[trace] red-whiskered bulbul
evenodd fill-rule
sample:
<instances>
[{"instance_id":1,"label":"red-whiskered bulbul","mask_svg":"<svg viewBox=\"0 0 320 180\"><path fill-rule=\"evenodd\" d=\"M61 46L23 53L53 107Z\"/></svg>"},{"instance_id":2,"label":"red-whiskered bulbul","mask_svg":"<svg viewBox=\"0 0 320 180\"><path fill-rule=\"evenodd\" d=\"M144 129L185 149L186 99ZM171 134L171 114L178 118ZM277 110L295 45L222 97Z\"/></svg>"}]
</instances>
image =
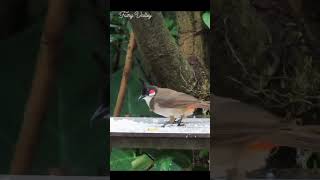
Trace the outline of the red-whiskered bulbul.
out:
<instances>
[{"instance_id":1,"label":"red-whiskered bulbul","mask_svg":"<svg viewBox=\"0 0 320 180\"><path fill-rule=\"evenodd\" d=\"M171 118L169 119L171 120L167 122L161 127L165 127L165 125L170 124L177 123L180 127L183 118L193 115L194 111L198 108L201 108L206 110L210 110L210 102L200 100L190 95L170 89L166 88L160 88L156 86L147 85L146 83L142 82L143 84L142 93L138 100L144 99L151 111L162 116Z\"/></svg>"},{"instance_id":2,"label":"red-whiskered bulbul","mask_svg":"<svg viewBox=\"0 0 320 180\"><path fill-rule=\"evenodd\" d=\"M320 151L320 125L299 125L295 123L290 123L275 115L259 107L244 103L238 100L211 95L211 100L214 104L214 113L213 126L210 137L215 139L211 141L210 166L211 178L218 178L228 176L227 179L239 180L246 179L246 173L260 168L265 167L267 158L276 152L278 148L282 146L306 149L317 152Z\"/></svg>"}]
</instances>

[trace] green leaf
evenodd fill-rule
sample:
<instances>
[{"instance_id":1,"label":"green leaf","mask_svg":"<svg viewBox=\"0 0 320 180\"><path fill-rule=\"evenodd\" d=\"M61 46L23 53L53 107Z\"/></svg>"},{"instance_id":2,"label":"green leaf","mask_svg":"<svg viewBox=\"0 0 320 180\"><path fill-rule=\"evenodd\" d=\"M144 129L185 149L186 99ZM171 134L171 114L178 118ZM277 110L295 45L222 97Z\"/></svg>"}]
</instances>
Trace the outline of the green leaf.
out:
<instances>
[{"instance_id":1,"label":"green leaf","mask_svg":"<svg viewBox=\"0 0 320 180\"><path fill-rule=\"evenodd\" d=\"M163 171L180 171L183 169L180 166L173 161L173 157L165 157L163 158L162 158L156 161L155 164L154 168L152 168L152 170Z\"/></svg>"},{"instance_id":2,"label":"green leaf","mask_svg":"<svg viewBox=\"0 0 320 180\"><path fill-rule=\"evenodd\" d=\"M206 12L202 14L202 18L206 26L210 29L210 12L206 11Z\"/></svg>"},{"instance_id":3,"label":"green leaf","mask_svg":"<svg viewBox=\"0 0 320 180\"><path fill-rule=\"evenodd\" d=\"M192 168L192 151L186 150L161 150L149 149L145 149L144 152L148 153L154 160L155 158L155 166L150 170L154 170L159 171L160 169L159 163L163 160L168 158L170 157L173 162L181 169L183 170Z\"/></svg>"},{"instance_id":4,"label":"green leaf","mask_svg":"<svg viewBox=\"0 0 320 180\"><path fill-rule=\"evenodd\" d=\"M176 40L178 36L178 33L177 26L174 20L173 19L165 18L164 23L166 27L167 27L170 32L170 33L175 39Z\"/></svg>"},{"instance_id":5,"label":"green leaf","mask_svg":"<svg viewBox=\"0 0 320 180\"><path fill-rule=\"evenodd\" d=\"M132 169L132 164L131 164L136 158L135 152L132 150L126 150L113 148L111 152L110 161L110 170L117 171L129 170Z\"/></svg>"},{"instance_id":6,"label":"green leaf","mask_svg":"<svg viewBox=\"0 0 320 180\"><path fill-rule=\"evenodd\" d=\"M131 162L132 168L134 170L147 170L152 166L153 166L154 161L153 163L153 161L148 155L145 154L138 156L135 160Z\"/></svg>"},{"instance_id":7,"label":"green leaf","mask_svg":"<svg viewBox=\"0 0 320 180\"><path fill-rule=\"evenodd\" d=\"M171 29L174 25L174 21L171 19L166 18L164 22L165 22L165 26L169 29Z\"/></svg>"}]
</instances>

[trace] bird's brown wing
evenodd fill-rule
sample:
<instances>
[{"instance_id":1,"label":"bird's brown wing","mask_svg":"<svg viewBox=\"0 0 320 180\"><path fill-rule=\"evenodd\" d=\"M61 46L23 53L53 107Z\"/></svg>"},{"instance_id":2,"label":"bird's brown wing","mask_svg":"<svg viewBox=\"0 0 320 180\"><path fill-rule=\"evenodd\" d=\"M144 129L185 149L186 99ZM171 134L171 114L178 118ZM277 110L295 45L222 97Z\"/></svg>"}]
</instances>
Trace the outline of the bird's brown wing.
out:
<instances>
[{"instance_id":1,"label":"bird's brown wing","mask_svg":"<svg viewBox=\"0 0 320 180\"><path fill-rule=\"evenodd\" d=\"M192 104L200 102L197 98L194 97L187 94L175 91L170 89L164 88L158 88L157 94L156 94L154 98L154 102L158 103L159 106L162 107L172 108L177 107L184 107L189 105Z\"/></svg>"},{"instance_id":2,"label":"bird's brown wing","mask_svg":"<svg viewBox=\"0 0 320 180\"><path fill-rule=\"evenodd\" d=\"M320 125L299 126L294 124L283 122L281 118L261 108L238 101L227 98L219 97L214 97L213 101L214 103L214 118L212 136L215 140L214 144L217 145L225 144L244 143L252 140L251 138L260 140L262 139L277 145L308 149L320 151L320 144L316 142L320 141Z\"/></svg>"}]
</instances>

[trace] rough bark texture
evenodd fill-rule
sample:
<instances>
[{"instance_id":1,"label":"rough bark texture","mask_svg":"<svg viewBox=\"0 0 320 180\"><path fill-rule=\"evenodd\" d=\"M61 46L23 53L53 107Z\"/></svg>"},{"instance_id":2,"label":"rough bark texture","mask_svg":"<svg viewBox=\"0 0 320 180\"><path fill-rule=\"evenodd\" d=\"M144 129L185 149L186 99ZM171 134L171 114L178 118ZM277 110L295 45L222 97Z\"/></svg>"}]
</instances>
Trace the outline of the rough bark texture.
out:
<instances>
[{"instance_id":1,"label":"rough bark texture","mask_svg":"<svg viewBox=\"0 0 320 180\"><path fill-rule=\"evenodd\" d=\"M163 87L167 87L178 91L187 93L200 98L205 99L209 98L209 79L204 79L195 72L189 62L183 58L179 51L179 48L175 41L164 24L164 18L160 12L149 12L153 15L150 20L142 18L133 18L131 21L132 27L135 34L139 50L143 58L145 65L150 68L153 77L155 77L156 85Z\"/></svg>"},{"instance_id":2,"label":"rough bark texture","mask_svg":"<svg viewBox=\"0 0 320 180\"><path fill-rule=\"evenodd\" d=\"M186 59L192 67L198 77L206 82L201 85L205 86L202 88L209 90L209 80L210 78L209 71L206 65L207 59L209 58L207 49L207 45L205 41L205 28L204 28L201 16L201 12L197 11L194 12L190 11L177 11L176 16L179 32L179 43L180 51L184 59Z\"/></svg>"},{"instance_id":3,"label":"rough bark texture","mask_svg":"<svg viewBox=\"0 0 320 180\"><path fill-rule=\"evenodd\" d=\"M204 37L205 28L203 25L203 21L201 17L201 12L199 11L191 12L193 11L177 11L176 13L176 17L179 33L179 44L182 55L185 59L188 59L193 56L197 57L202 66L205 66L205 62L208 57L208 55L206 43Z\"/></svg>"}]
</instances>

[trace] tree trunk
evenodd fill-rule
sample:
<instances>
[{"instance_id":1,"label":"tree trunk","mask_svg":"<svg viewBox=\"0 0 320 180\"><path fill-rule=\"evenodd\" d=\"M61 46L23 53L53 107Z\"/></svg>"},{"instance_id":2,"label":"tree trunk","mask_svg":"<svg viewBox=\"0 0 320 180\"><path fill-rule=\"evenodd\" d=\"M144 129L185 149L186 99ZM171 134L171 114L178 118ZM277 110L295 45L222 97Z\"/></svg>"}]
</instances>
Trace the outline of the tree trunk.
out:
<instances>
[{"instance_id":1,"label":"tree trunk","mask_svg":"<svg viewBox=\"0 0 320 180\"><path fill-rule=\"evenodd\" d=\"M199 11L194 12L190 11L177 11L176 16L179 32L179 41L180 51L184 59L188 60L189 64L191 64L195 73L201 79L205 79L209 80L209 71L207 67L206 68L206 63L209 59L207 45L205 41L205 28L204 28L201 16L201 12ZM202 84L209 87L203 87L203 89L210 90L209 83Z\"/></svg>"},{"instance_id":2,"label":"tree trunk","mask_svg":"<svg viewBox=\"0 0 320 180\"><path fill-rule=\"evenodd\" d=\"M180 54L178 45L175 42L174 38L170 34L169 30L165 27L163 15L159 12L149 12L152 16L151 20L140 18L134 18L130 21L134 32L136 36L136 39L139 50L143 58L145 66L149 67L153 77L155 77L156 83L162 87L166 87L190 94L196 97L205 99L209 98L209 78L206 79L196 74L189 62Z\"/></svg>"}]
</instances>

